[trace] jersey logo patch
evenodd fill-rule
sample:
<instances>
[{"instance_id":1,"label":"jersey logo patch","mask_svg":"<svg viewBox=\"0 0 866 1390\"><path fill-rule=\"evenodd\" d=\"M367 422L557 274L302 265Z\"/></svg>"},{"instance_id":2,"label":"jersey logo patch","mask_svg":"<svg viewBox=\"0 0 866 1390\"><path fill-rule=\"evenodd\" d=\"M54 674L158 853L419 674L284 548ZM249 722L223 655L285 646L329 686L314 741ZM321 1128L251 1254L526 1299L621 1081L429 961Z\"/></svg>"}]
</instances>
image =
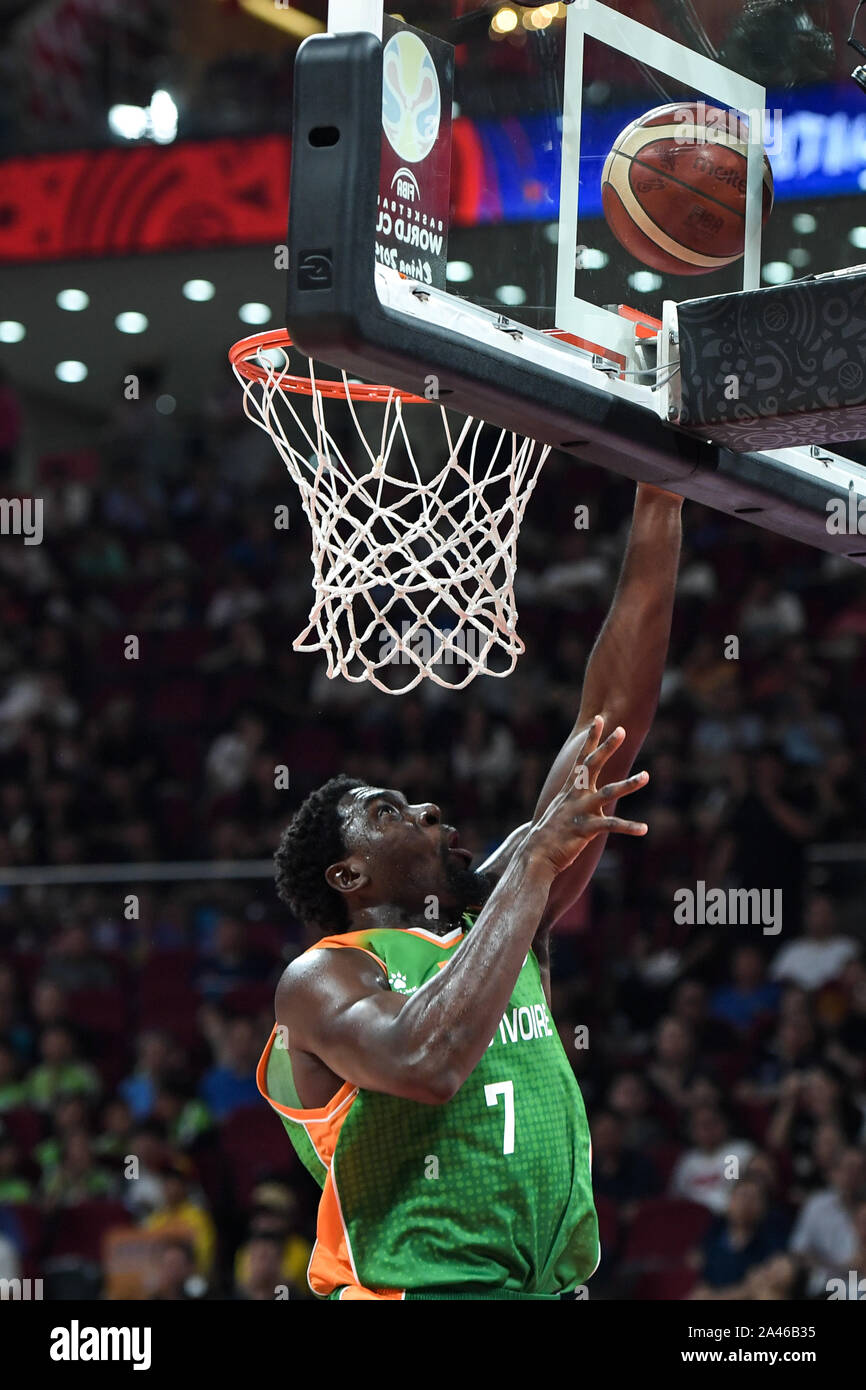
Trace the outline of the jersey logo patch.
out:
<instances>
[{"instance_id":1,"label":"jersey logo patch","mask_svg":"<svg viewBox=\"0 0 866 1390\"><path fill-rule=\"evenodd\" d=\"M415 992L418 986L408 987L406 978L401 972L392 972L389 976L388 981L390 987L393 991L408 994Z\"/></svg>"}]
</instances>

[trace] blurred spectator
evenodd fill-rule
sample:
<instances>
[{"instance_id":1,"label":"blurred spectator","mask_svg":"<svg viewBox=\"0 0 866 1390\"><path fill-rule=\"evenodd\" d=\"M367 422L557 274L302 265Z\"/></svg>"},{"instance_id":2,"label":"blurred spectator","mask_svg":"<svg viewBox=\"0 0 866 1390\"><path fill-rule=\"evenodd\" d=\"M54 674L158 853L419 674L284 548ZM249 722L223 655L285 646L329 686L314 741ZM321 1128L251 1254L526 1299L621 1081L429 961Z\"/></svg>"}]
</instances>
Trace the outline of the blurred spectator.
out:
<instances>
[{"instance_id":1,"label":"blurred spectator","mask_svg":"<svg viewBox=\"0 0 866 1390\"><path fill-rule=\"evenodd\" d=\"M207 1106L191 1090L184 1082L169 1081L162 1084L157 1092L154 1108L155 1115L164 1126L170 1143L175 1148L185 1149L194 1147L201 1138L212 1130L212 1119Z\"/></svg>"},{"instance_id":2,"label":"blurred spectator","mask_svg":"<svg viewBox=\"0 0 866 1390\"><path fill-rule=\"evenodd\" d=\"M763 1186L759 1181L744 1176L733 1186L726 1215L715 1222L704 1241L702 1253L702 1282L691 1294L691 1298L739 1298L743 1296L743 1282L750 1270L784 1248L785 1242L780 1232L773 1229L767 1218L767 1200Z\"/></svg>"},{"instance_id":3,"label":"blurred spectator","mask_svg":"<svg viewBox=\"0 0 866 1390\"><path fill-rule=\"evenodd\" d=\"M837 1276L846 1276L858 1252L860 1240L854 1217L866 1194L866 1161L860 1149L848 1148L838 1161L828 1188L813 1195L806 1201L798 1217L788 1247L808 1272L807 1290L810 1297L826 1296L828 1279Z\"/></svg>"},{"instance_id":4,"label":"blurred spectator","mask_svg":"<svg viewBox=\"0 0 866 1390\"><path fill-rule=\"evenodd\" d=\"M236 1298L254 1301L273 1301L282 1282L281 1260L282 1244L278 1236L257 1235L246 1244L246 1267L244 1280L235 1282Z\"/></svg>"},{"instance_id":5,"label":"blurred spectator","mask_svg":"<svg viewBox=\"0 0 866 1390\"><path fill-rule=\"evenodd\" d=\"M813 893L807 904L803 936L780 948L771 965L770 972L773 979L793 982L808 990L816 990L828 982L839 977L847 964L858 955L860 948L851 938L839 934L836 923L836 910L832 899L825 893Z\"/></svg>"},{"instance_id":6,"label":"blurred spectator","mask_svg":"<svg viewBox=\"0 0 866 1390\"><path fill-rule=\"evenodd\" d=\"M679 1019L669 1015L660 1021L656 1034L654 1054L646 1070L647 1077L664 1099L677 1109L686 1109L689 1103L689 1085L693 1078L696 1066L694 1040L690 1030Z\"/></svg>"},{"instance_id":7,"label":"blurred spectator","mask_svg":"<svg viewBox=\"0 0 866 1390\"><path fill-rule=\"evenodd\" d=\"M708 1106L697 1106L692 1114L689 1127L692 1146L677 1161L670 1181L670 1195L696 1202L719 1214L727 1211L734 1182L754 1152L754 1145L748 1140L731 1138L729 1125L721 1110Z\"/></svg>"},{"instance_id":8,"label":"blurred spectator","mask_svg":"<svg viewBox=\"0 0 866 1390\"><path fill-rule=\"evenodd\" d=\"M217 1040L217 1061L205 1074L200 1087L200 1094L214 1117L220 1121L241 1106L255 1104L260 1099L255 1076L260 1049L260 1040L250 1019L245 1017L226 1020Z\"/></svg>"},{"instance_id":9,"label":"blurred spectator","mask_svg":"<svg viewBox=\"0 0 866 1390\"><path fill-rule=\"evenodd\" d=\"M615 1112L608 1110L596 1113L591 1124L593 1155L593 1188L597 1194L625 1204L631 1204L660 1191L661 1185L659 1176L651 1161L644 1153L625 1144L623 1122Z\"/></svg>"},{"instance_id":10,"label":"blurred spectator","mask_svg":"<svg viewBox=\"0 0 866 1390\"><path fill-rule=\"evenodd\" d=\"M207 1278L211 1273L216 1253L216 1230L211 1216L200 1200L194 1200L191 1194L188 1168L177 1159L163 1170L163 1198L160 1206L149 1215L143 1223L146 1230L179 1236L189 1241L194 1252L196 1272Z\"/></svg>"},{"instance_id":11,"label":"blurred spectator","mask_svg":"<svg viewBox=\"0 0 866 1390\"><path fill-rule=\"evenodd\" d=\"M90 1065L79 1058L75 1041L71 1029L64 1025L56 1024L45 1029L40 1036L40 1064L33 1068L24 1080L28 1101L39 1109L51 1109L60 1097L72 1094L95 1096L100 1091L100 1083L96 1072Z\"/></svg>"},{"instance_id":12,"label":"blurred spectator","mask_svg":"<svg viewBox=\"0 0 866 1390\"><path fill-rule=\"evenodd\" d=\"M146 1118L152 1114L158 1087L176 1062L175 1049L169 1037L158 1030L151 1030L141 1034L137 1040L137 1060L134 1072L120 1083L119 1090L136 1120Z\"/></svg>"},{"instance_id":13,"label":"blurred spectator","mask_svg":"<svg viewBox=\"0 0 866 1390\"><path fill-rule=\"evenodd\" d=\"M50 1133L34 1147L33 1156L40 1166L43 1180L54 1174L62 1159L65 1142L72 1134L90 1131L90 1114L88 1100L80 1095L74 1094L59 1097L50 1115Z\"/></svg>"},{"instance_id":14,"label":"blurred spectator","mask_svg":"<svg viewBox=\"0 0 866 1390\"><path fill-rule=\"evenodd\" d=\"M208 751L205 762L205 768L209 784L214 794L220 796L234 793L240 790L248 775L265 736L265 726L257 715L249 713L239 715L231 729L216 738Z\"/></svg>"},{"instance_id":15,"label":"blurred spectator","mask_svg":"<svg viewBox=\"0 0 866 1390\"><path fill-rule=\"evenodd\" d=\"M54 1023L62 1022L66 1019L67 1005L66 997L63 990L55 980L45 975L36 981L31 995L31 1010L36 1023L44 1027Z\"/></svg>"},{"instance_id":16,"label":"blurred spectator","mask_svg":"<svg viewBox=\"0 0 866 1390\"><path fill-rule=\"evenodd\" d=\"M783 1082L767 1134L767 1142L772 1149L787 1152L796 1182L806 1188L813 1185L818 1172L814 1150L815 1139L820 1126L831 1127L843 1137L846 1144L856 1142L863 1121L859 1111L845 1096L840 1078L827 1066L816 1066L805 1072L793 1072ZM825 1134L824 1143L830 1142Z\"/></svg>"},{"instance_id":17,"label":"blurred spectator","mask_svg":"<svg viewBox=\"0 0 866 1390\"><path fill-rule=\"evenodd\" d=\"M4 1235L0 1234L0 1279L7 1280L19 1278L21 1272L19 1255L16 1246Z\"/></svg>"},{"instance_id":18,"label":"blurred spectator","mask_svg":"<svg viewBox=\"0 0 866 1390\"><path fill-rule=\"evenodd\" d=\"M298 1232L297 1202L292 1189L282 1182L270 1180L259 1183L253 1192L248 1241L237 1250L234 1267L234 1282L237 1289L247 1288L251 1280L250 1257L250 1242L260 1237L276 1239L280 1247L279 1282L289 1287L291 1296L309 1297L306 1273L312 1251L311 1243Z\"/></svg>"},{"instance_id":19,"label":"blurred spectator","mask_svg":"<svg viewBox=\"0 0 866 1390\"><path fill-rule=\"evenodd\" d=\"M791 999L798 1009L787 1017L783 1015L774 1035L754 1059L750 1073L734 1090L739 1100L774 1100L780 1097L787 1081L794 1075L802 1075L816 1062L815 1031L808 1014L800 1012L800 1001L795 994Z\"/></svg>"},{"instance_id":20,"label":"blurred spectator","mask_svg":"<svg viewBox=\"0 0 866 1390\"><path fill-rule=\"evenodd\" d=\"M239 566L235 566L228 569L223 585L215 592L207 610L206 619L207 625L212 628L220 628L253 617L262 608L264 600L262 595Z\"/></svg>"},{"instance_id":21,"label":"blurred spectator","mask_svg":"<svg viewBox=\"0 0 866 1390\"><path fill-rule=\"evenodd\" d=\"M114 983L112 971L104 959L92 949L87 928L79 923L65 927L52 945L44 972L44 977L69 993L85 990L110 988Z\"/></svg>"},{"instance_id":22,"label":"blurred spectator","mask_svg":"<svg viewBox=\"0 0 866 1390\"><path fill-rule=\"evenodd\" d=\"M18 1107L25 1102L25 1089L20 1078L20 1063L16 1052L10 1044L0 1039L0 1112Z\"/></svg>"},{"instance_id":23,"label":"blurred spectator","mask_svg":"<svg viewBox=\"0 0 866 1390\"><path fill-rule=\"evenodd\" d=\"M711 997L710 1012L740 1032L748 1033L755 1023L773 1013L778 1004L781 991L778 985L767 980L764 957L756 947L744 946L734 952L731 964L730 982L717 989Z\"/></svg>"},{"instance_id":24,"label":"blurred spectator","mask_svg":"<svg viewBox=\"0 0 866 1390\"><path fill-rule=\"evenodd\" d=\"M631 1149L642 1152L661 1140L665 1130L652 1112L652 1097L649 1087L642 1076L634 1072L624 1072L614 1077L607 1094L606 1105L623 1123L623 1142Z\"/></svg>"},{"instance_id":25,"label":"blurred spectator","mask_svg":"<svg viewBox=\"0 0 866 1390\"><path fill-rule=\"evenodd\" d=\"M856 957L844 969L841 976L843 995L842 1013L826 1048L826 1056L842 1070L850 1082L862 1085L866 1076L866 962L860 957Z\"/></svg>"},{"instance_id":26,"label":"blurred spectator","mask_svg":"<svg viewBox=\"0 0 866 1390\"><path fill-rule=\"evenodd\" d=\"M0 1207L4 1204L13 1204L30 1201L32 1196L32 1183L20 1173L21 1156L18 1146L10 1136L5 1136L0 1131Z\"/></svg>"},{"instance_id":27,"label":"blurred spectator","mask_svg":"<svg viewBox=\"0 0 866 1390\"><path fill-rule=\"evenodd\" d=\"M767 644L777 643L780 638L794 636L802 632L805 626L806 617L802 604L795 594L780 588L774 589L769 579L762 576L754 580L741 607L738 623L738 631L756 643Z\"/></svg>"},{"instance_id":28,"label":"blurred spectator","mask_svg":"<svg viewBox=\"0 0 866 1390\"><path fill-rule=\"evenodd\" d=\"M94 1151L103 1162L111 1162L120 1171L129 1152L133 1125L133 1115L126 1101L116 1096L109 1099L103 1108L99 1130L93 1142Z\"/></svg>"},{"instance_id":29,"label":"blurred spectator","mask_svg":"<svg viewBox=\"0 0 866 1390\"><path fill-rule=\"evenodd\" d=\"M271 968L269 962L250 949L243 924L236 918L224 915L217 923L211 950L206 954L196 977L196 988L207 999L217 1002L232 990L244 984L267 978Z\"/></svg>"},{"instance_id":30,"label":"blurred spectator","mask_svg":"<svg viewBox=\"0 0 866 1390\"><path fill-rule=\"evenodd\" d=\"M113 1195L117 1185L105 1171L100 1168L94 1158L89 1137L84 1131L76 1131L64 1139L59 1165L44 1180L42 1186L43 1199L50 1206L72 1206L94 1199Z\"/></svg>"},{"instance_id":31,"label":"blurred spectator","mask_svg":"<svg viewBox=\"0 0 866 1390\"><path fill-rule=\"evenodd\" d=\"M677 1020L686 1030L693 1043L695 1053L699 1056L704 1053L722 1051L731 1040L726 1024L710 1016L707 987L698 979L683 979L675 988L671 1005L670 1017Z\"/></svg>"},{"instance_id":32,"label":"blurred spectator","mask_svg":"<svg viewBox=\"0 0 866 1390\"><path fill-rule=\"evenodd\" d=\"M861 1201L854 1211L854 1223L856 1242L856 1251L852 1262L852 1266L856 1273L856 1293L853 1292L850 1279L844 1280L846 1287L845 1292L848 1298L855 1297L859 1301L863 1300L866 1287L866 1244L866 1201Z\"/></svg>"},{"instance_id":33,"label":"blurred spectator","mask_svg":"<svg viewBox=\"0 0 866 1390\"><path fill-rule=\"evenodd\" d=\"M154 1121L147 1121L136 1126L130 1136L128 1153L135 1163L131 1165L124 1161L123 1175L124 1179L120 1195L127 1208L139 1219L146 1217L165 1205L165 1192L162 1174L166 1163L167 1148L163 1126Z\"/></svg>"},{"instance_id":34,"label":"blurred spectator","mask_svg":"<svg viewBox=\"0 0 866 1390\"><path fill-rule=\"evenodd\" d=\"M796 1260L789 1255L779 1254L748 1272L743 1282L743 1297L750 1301L783 1301L800 1297L799 1286L801 1281L799 1268Z\"/></svg>"},{"instance_id":35,"label":"blurred spectator","mask_svg":"<svg viewBox=\"0 0 866 1390\"><path fill-rule=\"evenodd\" d=\"M194 1250L190 1241L168 1238L161 1246L158 1257L156 1286L150 1296L151 1301L181 1301L201 1296L204 1290L201 1286L201 1277L197 1276Z\"/></svg>"},{"instance_id":36,"label":"blurred spectator","mask_svg":"<svg viewBox=\"0 0 866 1390\"><path fill-rule=\"evenodd\" d=\"M783 928L788 931L798 931L801 922L804 875L804 845L814 838L820 828L813 792L800 775L794 773L774 746L765 746L749 759L730 766L728 802L714 864L714 877L721 879L729 873L736 885L748 889L765 889L781 893Z\"/></svg>"}]
</instances>

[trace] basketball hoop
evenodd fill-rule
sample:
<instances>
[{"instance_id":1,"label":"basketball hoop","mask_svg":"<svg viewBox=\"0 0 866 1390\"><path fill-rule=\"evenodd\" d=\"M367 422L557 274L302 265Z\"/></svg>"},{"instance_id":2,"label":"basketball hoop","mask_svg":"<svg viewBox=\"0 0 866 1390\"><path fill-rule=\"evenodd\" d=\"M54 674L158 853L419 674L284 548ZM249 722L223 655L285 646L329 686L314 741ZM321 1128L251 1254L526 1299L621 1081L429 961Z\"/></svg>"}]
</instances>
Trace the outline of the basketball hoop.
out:
<instances>
[{"instance_id":1,"label":"basketball hoop","mask_svg":"<svg viewBox=\"0 0 866 1390\"><path fill-rule=\"evenodd\" d=\"M370 682L387 694L405 693L427 678L448 689L462 689L480 674L508 676L525 647L517 635L514 590L517 540L526 505L550 447L470 417L449 418L441 403L387 386L321 376L310 358L304 375L288 372L289 335L282 329L249 337L235 344L228 357L243 389L245 415L270 435L299 492L311 528L314 601L307 626L293 642L294 651L326 653L328 677ZM417 409L422 420L437 410L444 430L445 463L425 468L406 417ZM328 399L348 407L358 451L350 450L343 439L344 420L325 420Z\"/></svg>"}]
</instances>

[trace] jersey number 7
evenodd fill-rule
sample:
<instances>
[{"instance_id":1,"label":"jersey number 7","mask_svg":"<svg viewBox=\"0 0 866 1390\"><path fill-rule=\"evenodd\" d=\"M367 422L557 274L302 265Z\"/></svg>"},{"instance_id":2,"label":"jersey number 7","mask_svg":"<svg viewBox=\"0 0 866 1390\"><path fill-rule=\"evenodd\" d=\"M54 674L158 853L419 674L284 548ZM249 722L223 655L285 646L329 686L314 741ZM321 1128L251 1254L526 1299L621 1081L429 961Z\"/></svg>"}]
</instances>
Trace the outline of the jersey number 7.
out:
<instances>
[{"instance_id":1,"label":"jersey number 7","mask_svg":"<svg viewBox=\"0 0 866 1390\"><path fill-rule=\"evenodd\" d=\"M500 1096L504 1097L505 1118L502 1154L506 1155L514 1152L515 1117L514 1106L514 1088L511 1079L497 1083L490 1083L485 1085L485 1098L488 1107L497 1105Z\"/></svg>"}]
</instances>

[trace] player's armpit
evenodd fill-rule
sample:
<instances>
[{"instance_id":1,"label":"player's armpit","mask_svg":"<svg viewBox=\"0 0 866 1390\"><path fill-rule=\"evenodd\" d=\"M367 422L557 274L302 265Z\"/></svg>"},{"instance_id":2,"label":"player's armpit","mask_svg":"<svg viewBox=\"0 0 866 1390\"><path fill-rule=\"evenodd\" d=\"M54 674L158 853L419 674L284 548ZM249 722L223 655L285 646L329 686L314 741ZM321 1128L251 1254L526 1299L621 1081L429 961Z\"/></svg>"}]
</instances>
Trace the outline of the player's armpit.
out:
<instances>
[{"instance_id":1,"label":"player's armpit","mask_svg":"<svg viewBox=\"0 0 866 1390\"><path fill-rule=\"evenodd\" d=\"M355 1086L429 1104L438 1104L448 1097L439 1093L429 1056L423 1049L407 1050L397 1019L408 998L389 989L382 967L365 951L348 946L340 949L326 948L306 953L290 964L278 985L275 1001L276 1021L288 1030L290 1039L300 1048L321 1060L330 1070Z\"/></svg>"}]
</instances>

